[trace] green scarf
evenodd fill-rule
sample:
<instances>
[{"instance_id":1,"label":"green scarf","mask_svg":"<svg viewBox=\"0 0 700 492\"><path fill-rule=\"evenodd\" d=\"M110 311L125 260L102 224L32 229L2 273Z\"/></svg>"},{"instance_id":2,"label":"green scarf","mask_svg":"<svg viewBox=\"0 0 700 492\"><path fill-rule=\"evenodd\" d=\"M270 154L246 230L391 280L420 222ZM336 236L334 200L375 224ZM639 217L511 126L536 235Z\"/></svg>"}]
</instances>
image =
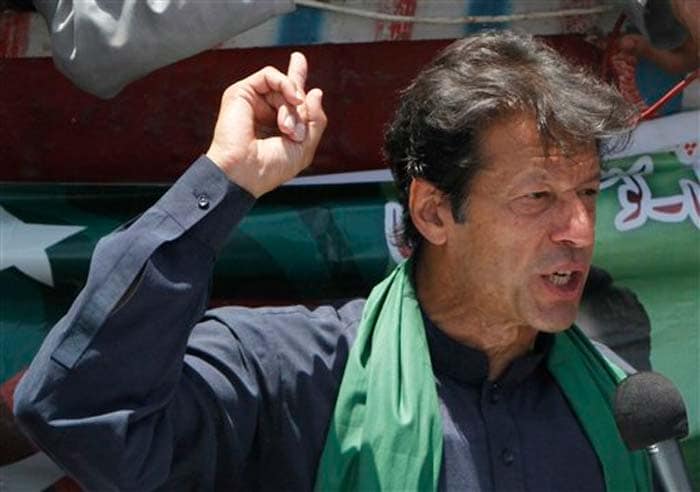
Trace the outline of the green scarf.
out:
<instances>
[{"instance_id":1,"label":"green scarf","mask_svg":"<svg viewBox=\"0 0 700 492\"><path fill-rule=\"evenodd\" d=\"M316 477L316 491L400 490L437 490L443 450L443 433L433 373L421 314L410 276L411 262L404 262L388 277L373 289L365 306L357 338L349 355ZM548 358L548 369L562 389L593 446L602 465L607 491L645 491L651 489L649 465L644 452L627 452L616 428L611 403L616 385L624 374L607 364L578 329L572 328L556 336Z\"/></svg>"}]
</instances>

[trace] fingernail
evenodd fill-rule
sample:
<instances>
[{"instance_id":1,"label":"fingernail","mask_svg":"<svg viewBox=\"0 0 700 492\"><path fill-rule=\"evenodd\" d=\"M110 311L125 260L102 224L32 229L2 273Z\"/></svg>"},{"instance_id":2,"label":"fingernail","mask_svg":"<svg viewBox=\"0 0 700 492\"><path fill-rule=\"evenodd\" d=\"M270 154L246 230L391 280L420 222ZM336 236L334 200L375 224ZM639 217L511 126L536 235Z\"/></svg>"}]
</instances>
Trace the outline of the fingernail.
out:
<instances>
[{"instance_id":1,"label":"fingernail","mask_svg":"<svg viewBox=\"0 0 700 492\"><path fill-rule=\"evenodd\" d=\"M283 125L289 130L292 131L296 131L295 122L293 116L289 115L284 119Z\"/></svg>"},{"instance_id":2,"label":"fingernail","mask_svg":"<svg viewBox=\"0 0 700 492\"><path fill-rule=\"evenodd\" d=\"M305 137L306 132L306 128L305 124L301 123L299 123L295 126L294 131L294 136L295 140L299 141L303 141Z\"/></svg>"},{"instance_id":3,"label":"fingernail","mask_svg":"<svg viewBox=\"0 0 700 492\"><path fill-rule=\"evenodd\" d=\"M299 92L298 89L295 94L298 100L303 101L304 99L303 95L300 90Z\"/></svg>"}]
</instances>

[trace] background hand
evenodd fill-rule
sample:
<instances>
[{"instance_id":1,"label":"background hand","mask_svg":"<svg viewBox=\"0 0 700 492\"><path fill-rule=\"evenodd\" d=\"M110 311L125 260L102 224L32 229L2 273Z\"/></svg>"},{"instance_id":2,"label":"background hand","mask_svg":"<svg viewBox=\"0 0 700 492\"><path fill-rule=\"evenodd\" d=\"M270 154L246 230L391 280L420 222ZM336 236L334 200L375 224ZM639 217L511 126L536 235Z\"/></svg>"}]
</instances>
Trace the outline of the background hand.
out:
<instances>
[{"instance_id":1,"label":"background hand","mask_svg":"<svg viewBox=\"0 0 700 492\"><path fill-rule=\"evenodd\" d=\"M637 34L629 34L622 37L619 42L621 51L620 55L629 57L628 63L635 65L639 57L645 58L653 62L661 69L670 73L675 73L684 74L698 67L699 62L698 60L697 47L690 35L683 44L674 50L662 50L654 47L644 36Z\"/></svg>"},{"instance_id":2,"label":"background hand","mask_svg":"<svg viewBox=\"0 0 700 492\"><path fill-rule=\"evenodd\" d=\"M304 87L308 70L305 57L300 53L293 53L290 58L288 73L284 74L272 67L267 67L232 85L224 92L211 146L206 154L233 181L257 198L295 176L310 164L327 123L327 119L322 107L322 91L315 88L305 95Z\"/></svg>"}]
</instances>

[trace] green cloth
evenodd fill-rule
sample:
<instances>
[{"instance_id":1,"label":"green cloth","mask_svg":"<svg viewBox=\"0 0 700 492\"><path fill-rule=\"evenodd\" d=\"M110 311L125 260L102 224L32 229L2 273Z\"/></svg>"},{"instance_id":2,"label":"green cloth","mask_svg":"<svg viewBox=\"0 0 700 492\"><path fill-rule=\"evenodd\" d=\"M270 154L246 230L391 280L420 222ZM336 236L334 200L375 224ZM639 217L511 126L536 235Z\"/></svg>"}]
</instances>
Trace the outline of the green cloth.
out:
<instances>
[{"instance_id":1,"label":"green cloth","mask_svg":"<svg viewBox=\"0 0 700 492\"><path fill-rule=\"evenodd\" d=\"M404 262L388 277L373 289L365 306L357 338L350 352L317 474L315 487L318 491L341 490L437 490L443 450L443 433L433 373L421 313L411 279L411 262ZM557 334L548 359L548 368L562 389L590 440L602 465L607 491L651 490L649 463L642 452L629 453L620 438L611 409L612 396L621 375L611 368L576 328Z\"/></svg>"}]
</instances>

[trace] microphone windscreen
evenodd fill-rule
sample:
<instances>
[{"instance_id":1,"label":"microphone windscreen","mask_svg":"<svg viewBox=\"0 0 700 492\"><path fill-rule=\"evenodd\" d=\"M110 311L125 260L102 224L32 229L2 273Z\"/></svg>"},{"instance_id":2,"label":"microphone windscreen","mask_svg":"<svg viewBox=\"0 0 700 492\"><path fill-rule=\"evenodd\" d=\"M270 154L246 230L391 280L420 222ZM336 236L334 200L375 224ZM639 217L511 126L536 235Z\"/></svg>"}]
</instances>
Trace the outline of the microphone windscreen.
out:
<instances>
[{"instance_id":1,"label":"microphone windscreen","mask_svg":"<svg viewBox=\"0 0 700 492\"><path fill-rule=\"evenodd\" d=\"M615 417L618 428L625 443L630 450L638 450L666 440L684 437L688 434L688 422L686 408L681 395L672 382L662 375L652 372L640 372L630 376L619 385L616 392L614 406Z\"/></svg>"}]
</instances>

